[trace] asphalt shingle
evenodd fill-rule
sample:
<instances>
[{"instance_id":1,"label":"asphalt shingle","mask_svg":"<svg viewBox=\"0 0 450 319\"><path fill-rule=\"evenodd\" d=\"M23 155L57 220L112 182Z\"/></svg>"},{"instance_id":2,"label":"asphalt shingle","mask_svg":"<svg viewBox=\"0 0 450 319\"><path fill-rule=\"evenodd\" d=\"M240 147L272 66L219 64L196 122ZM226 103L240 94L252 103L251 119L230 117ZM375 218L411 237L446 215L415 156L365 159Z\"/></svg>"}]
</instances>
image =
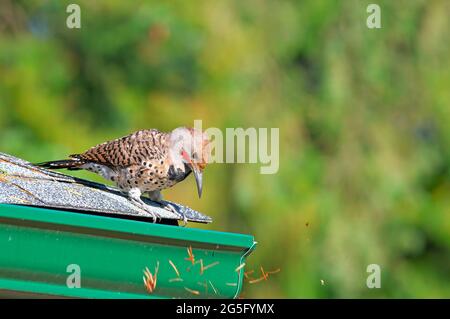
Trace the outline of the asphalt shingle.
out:
<instances>
[{"instance_id":1,"label":"asphalt shingle","mask_svg":"<svg viewBox=\"0 0 450 319\"><path fill-rule=\"evenodd\" d=\"M37 167L23 160L0 152L0 203L4 203L35 206L89 213L97 213L109 215L115 217L136 217L152 221L151 215L141 210L128 200L125 195L115 188L98 183L96 183ZM185 215L188 221L207 223L212 222L212 218L185 206L168 201L178 212ZM154 213L159 214L163 219L172 220L183 220L181 216L162 208L158 204L143 197L144 201Z\"/></svg>"}]
</instances>

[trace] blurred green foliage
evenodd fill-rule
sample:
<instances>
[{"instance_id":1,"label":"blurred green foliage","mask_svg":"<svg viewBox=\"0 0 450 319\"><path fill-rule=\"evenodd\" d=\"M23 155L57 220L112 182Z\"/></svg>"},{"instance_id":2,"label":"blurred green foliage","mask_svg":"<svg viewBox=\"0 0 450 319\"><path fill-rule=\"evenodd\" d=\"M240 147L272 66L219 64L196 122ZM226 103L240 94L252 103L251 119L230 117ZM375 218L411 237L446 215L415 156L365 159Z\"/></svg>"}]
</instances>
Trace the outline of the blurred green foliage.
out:
<instances>
[{"instance_id":1,"label":"blurred green foliage","mask_svg":"<svg viewBox=\"0 0 450 319\"><path fill-rule=\"evenodd\" d=\"M249 260L248 268L282 269L267 281L244 286L243 297L450 297L450 47L449 26L450 0L374 1L382 7L382 29L369 30L366 26L368 0L256 1L23 1L1 0L0 8L0 150L36 162L61 158L107 140L144 128L168 130L181 125L192 126L194 119L202 119L205 127L280 127L280 171L273 175L260 175L258 164L212 164L205 172L204 197L197 199L193 178L165 192L165 197L190 206L213 216L214 224L205 226L190 226L254 234L259 244ZM73 2L81 5L82 29L67 29L66 5ZM374 262L382 268L382 289L368 289L366 266ZM91 173L76 173L82 177L102 181Z\"/></svg>"}]
</instances>

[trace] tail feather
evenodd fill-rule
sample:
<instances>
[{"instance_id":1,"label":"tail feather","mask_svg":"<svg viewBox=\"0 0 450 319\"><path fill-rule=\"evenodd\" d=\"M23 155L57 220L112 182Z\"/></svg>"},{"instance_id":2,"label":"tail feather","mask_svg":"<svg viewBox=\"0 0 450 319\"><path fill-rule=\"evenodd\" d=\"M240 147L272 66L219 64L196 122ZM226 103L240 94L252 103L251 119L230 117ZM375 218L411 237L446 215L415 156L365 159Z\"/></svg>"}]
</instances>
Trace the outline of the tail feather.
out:
<instances>
[{"instance_id":1,"label":"tail feather","mask_svg":"<svg viewBox=\"0 0 450 319\"><path fill-rule=\"evenodd\" d=\"M61 160L51 161L33 164L35 165L43 168L50 169L62 169L77 170L81 169L81 167L84 163L82 160L78 159L70 159L66 160Z\"/></svg>"}]
</instances>

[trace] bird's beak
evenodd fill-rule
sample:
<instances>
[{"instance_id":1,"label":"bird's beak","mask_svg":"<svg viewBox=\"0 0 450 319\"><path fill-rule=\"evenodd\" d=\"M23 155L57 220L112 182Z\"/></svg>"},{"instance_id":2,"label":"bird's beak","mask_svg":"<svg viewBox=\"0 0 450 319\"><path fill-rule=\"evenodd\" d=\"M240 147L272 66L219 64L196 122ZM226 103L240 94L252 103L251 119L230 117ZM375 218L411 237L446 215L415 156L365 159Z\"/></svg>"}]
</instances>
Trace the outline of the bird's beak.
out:
<instances>
[{"instance_id":1,"label":"bird's beak","mask_svg":"<svg viewBox=\"0 0 450 319\"><path fill-rule=\"evenodd\" d=\"M202 190L202 178L203 174L202 170L199 166L198 163L194 163L191 158L187 153L183 150L181 154L190 167L194 174L196 182L199 198L201 198Z\"/></svg>"},{"instance_id":2,"label":"bird's beak","mask_svg":"<svg viewBox=\"0 0 450 319\"><path fill-rule=\"evenodd\" d=\"M199 198L201 198L202 192L202 179L203 173L196 165L192 165L193 167L193 171L195 178L198 192Z\"/></svg>"}]
</instances>

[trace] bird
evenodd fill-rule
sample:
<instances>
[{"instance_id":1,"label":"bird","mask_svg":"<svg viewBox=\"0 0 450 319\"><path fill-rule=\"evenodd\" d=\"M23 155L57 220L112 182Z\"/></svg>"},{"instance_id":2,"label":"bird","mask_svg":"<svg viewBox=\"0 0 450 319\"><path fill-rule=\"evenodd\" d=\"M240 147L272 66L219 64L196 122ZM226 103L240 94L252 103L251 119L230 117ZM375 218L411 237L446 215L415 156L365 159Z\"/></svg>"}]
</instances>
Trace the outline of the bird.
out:
<instances>
[{"instance_id":1,"label":"bird","mask_svg":"<svg viewBox=\"0 0 450 319\"><path fill-rule=\"evenodd\" d=\"M128 196L129 200L152 216L155 223L159 215L149 210L147 205L142 201L141 196L146 194L153 201L157 202L165 208L182 216L185 223L187 222L186 217L175 210L172 205L163 203L161 191L171 187L184 180L193 172L195 179L199 198L202 198L203 172L209 160L209 149L210 141L206 133L198 129L186 127L178 127L169 132L163 132L156 129L145 129L134 132L126 136L105 142L92 147L83 153L69 155L68 159L49 161L35 164L40 167L50 169L87 170L95 173L116 184L117 188Z\"/></svg>"}]
</instances>

